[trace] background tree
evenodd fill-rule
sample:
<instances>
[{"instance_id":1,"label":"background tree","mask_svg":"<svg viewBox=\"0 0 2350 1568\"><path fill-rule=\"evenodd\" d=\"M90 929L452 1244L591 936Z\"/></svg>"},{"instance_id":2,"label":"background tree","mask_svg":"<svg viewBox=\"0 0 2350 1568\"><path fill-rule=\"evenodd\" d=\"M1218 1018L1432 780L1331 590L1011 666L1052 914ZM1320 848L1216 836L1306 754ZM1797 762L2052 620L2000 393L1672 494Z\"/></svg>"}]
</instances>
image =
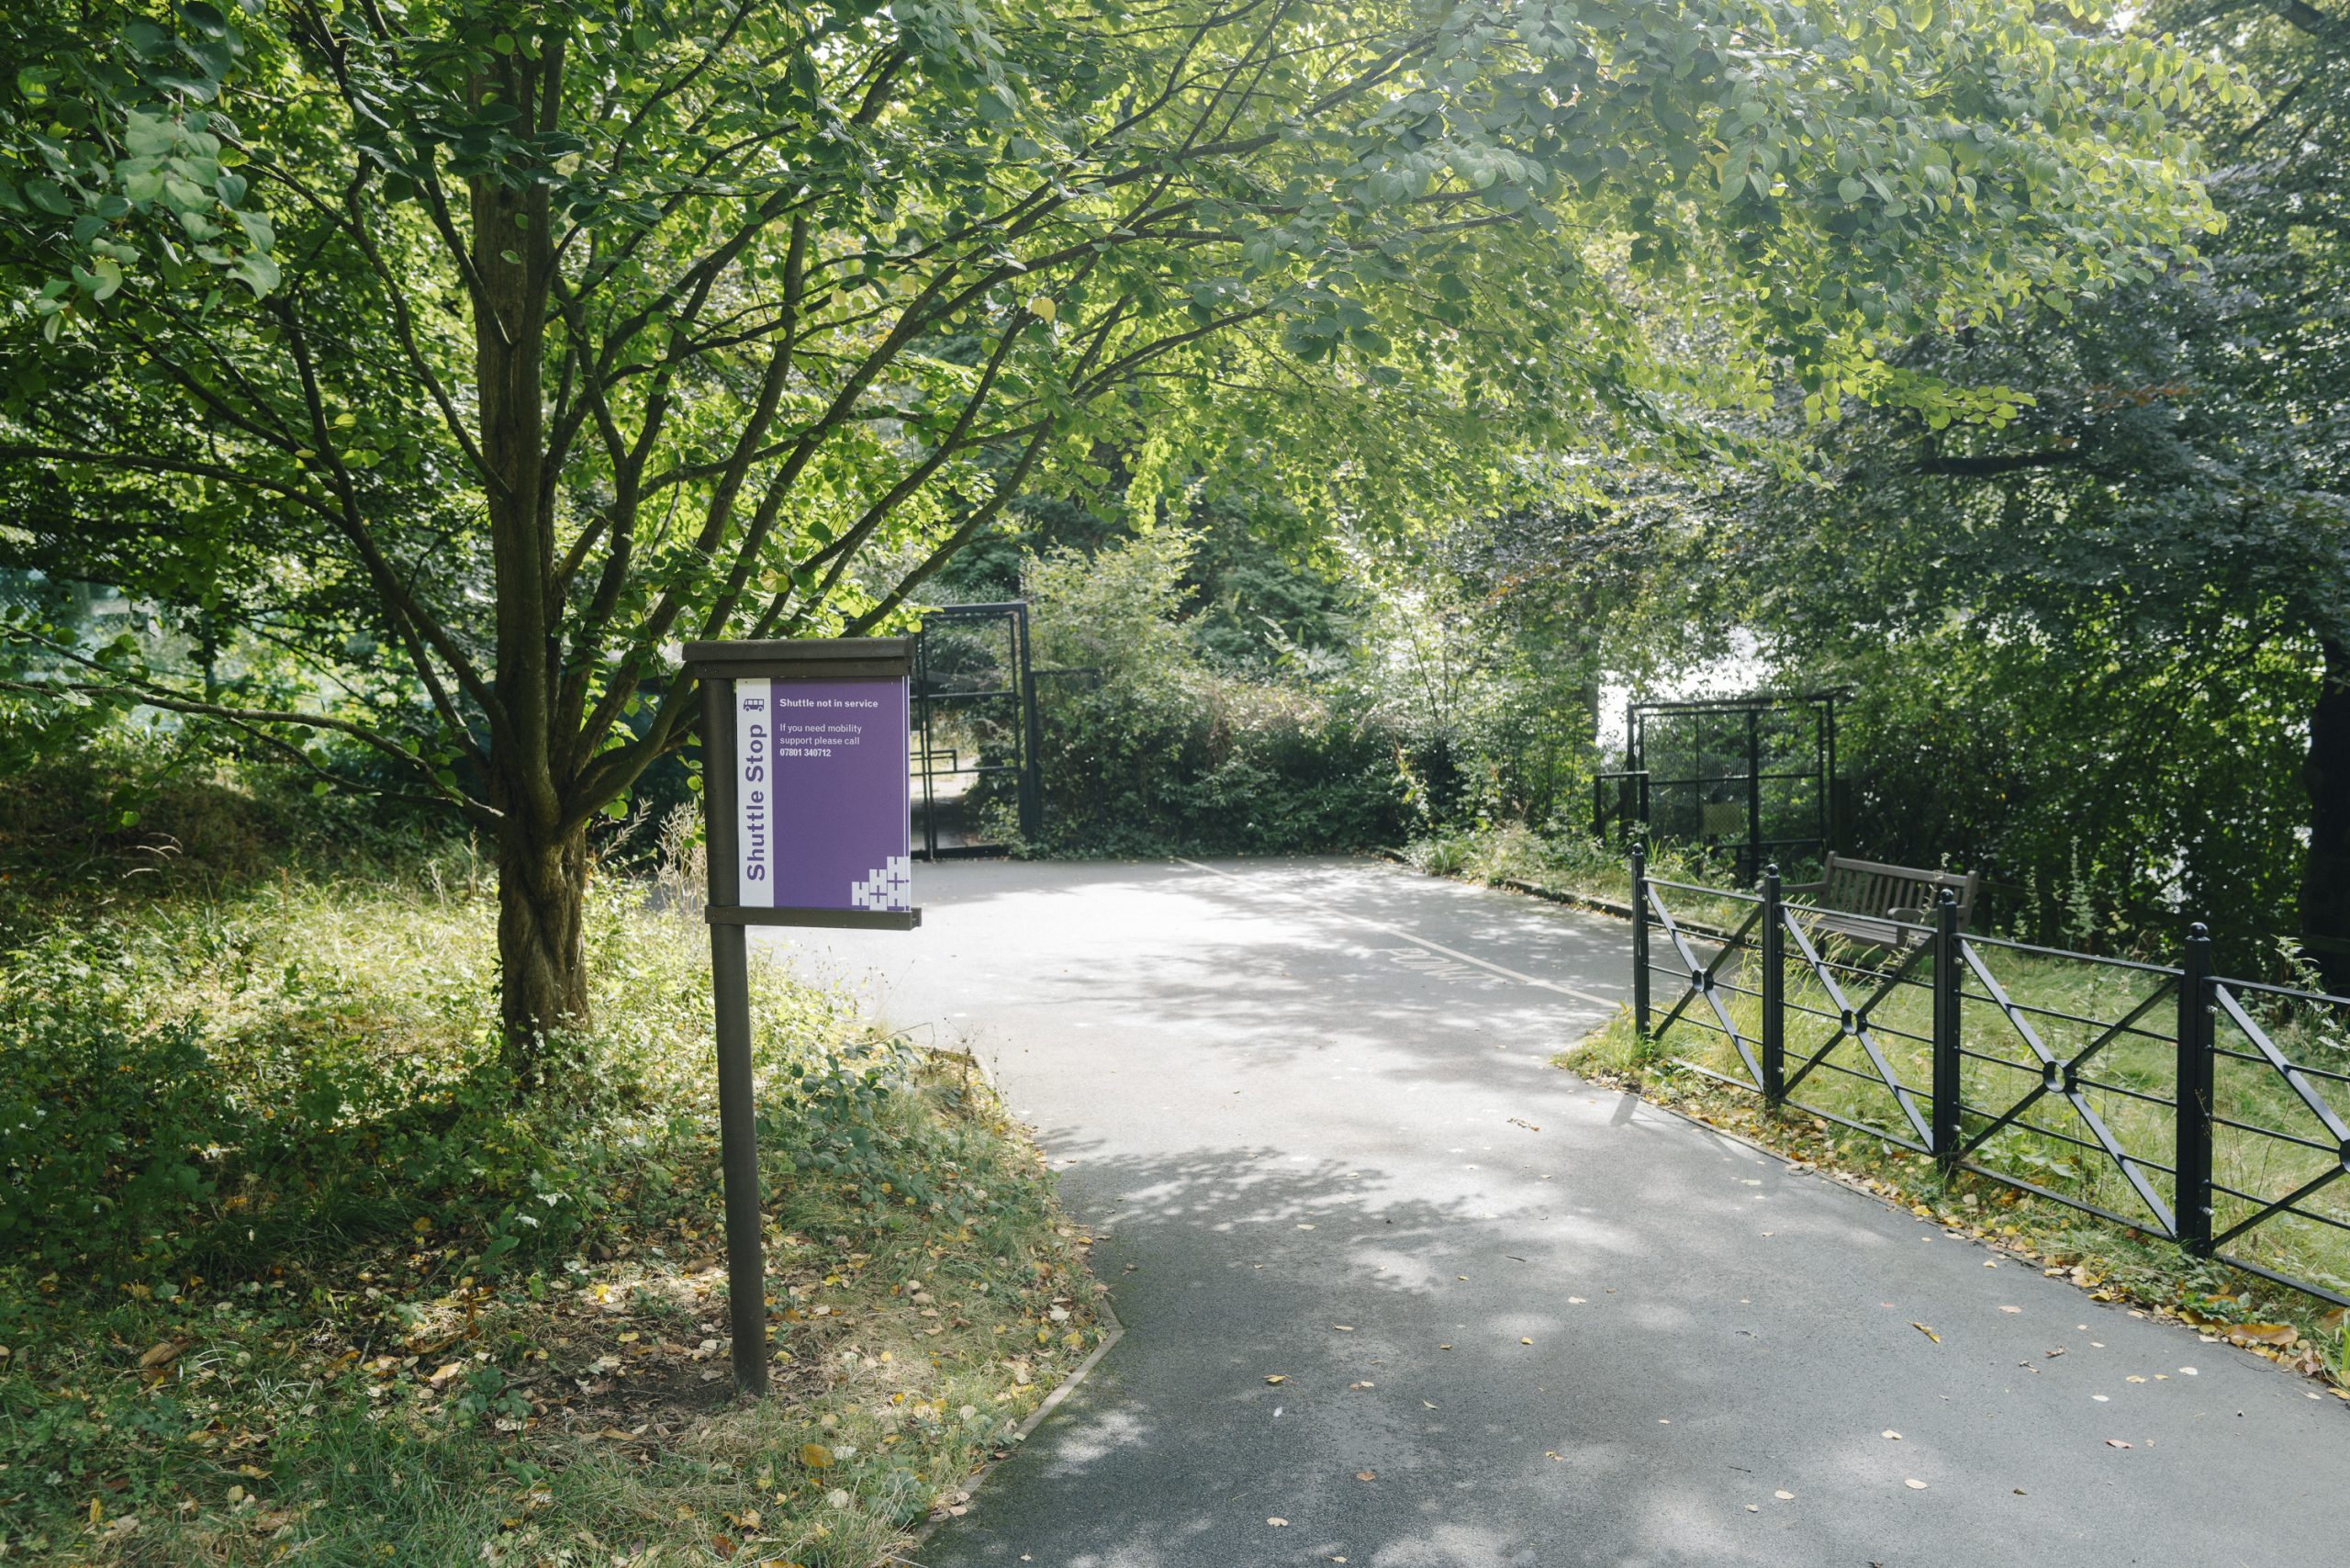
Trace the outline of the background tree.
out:
<instances>
[{"instance_id":1,"label":"background tree","mask_svg":"<svg viewBox=\"0 0 2350 1568\"><path fill-rule=\"evenodd\" d=\"M693 694L674 669L678 639L877 630L1022 488L1083 492L1101 445L1276 472L1319 511L1391 519L1483 506L1524 486L1508 451L1609 443L1660 453L1702 445L1689 410L1758 398L1785 364L1815 411L1865 398L1945 421L2005 406L1886 357L1888 343L2154 276L2208 218L2173 111L2217 81L2206 61L2091 22L2076 32L2017 0L1520 4L1172 0L1147 7L976 0L684 0L669 6L249 0L235 9L95 1L70 11L17 7L5 26L17 73L0 95L0 274L10 283L0 437L14 562L117 584L286 653L288 679L209 698L167 671L89 666L81 683L244 727L329 774L337 764L301 732L372 750L496 842L505 1021L526 1081L540 1030L585 1014L581 916L588 824L688 737ZM1677 364L1650 324L1698 319L1729 352Z\"/></svg>"},{"instance_id":2,"label":"background tree","mask_svg":"<svg viewBox=\"0 0 2350 1568\"><path fill-rule=\"evenodd\" d=\"M2203 264L2130 287L2072 315L1917 341L1897 360L1964 385L2013 387L2032 399L2004 427L1941 430L1899 411L1860 410L1816 431L1812 476L1754 493L1721 581L1748 588L1791 667L1855 687L1846 755L1866 758L1855 792L1857 844L1902 860L1996 861L2001 877L2031 883L2029 906L2008 911L2054 938L2146 930L2188 909L2245 946L2295 930L2337 988L2350 980L2350 372L2341 323L2350 236L2338 175L2344 151L2344 28L2305 5L2179 8L2159 20L2197 28L2252 72L2261 95L2242 106L2204 105L2215 192L2229 226Z\"/></svg>"}]
</instances>

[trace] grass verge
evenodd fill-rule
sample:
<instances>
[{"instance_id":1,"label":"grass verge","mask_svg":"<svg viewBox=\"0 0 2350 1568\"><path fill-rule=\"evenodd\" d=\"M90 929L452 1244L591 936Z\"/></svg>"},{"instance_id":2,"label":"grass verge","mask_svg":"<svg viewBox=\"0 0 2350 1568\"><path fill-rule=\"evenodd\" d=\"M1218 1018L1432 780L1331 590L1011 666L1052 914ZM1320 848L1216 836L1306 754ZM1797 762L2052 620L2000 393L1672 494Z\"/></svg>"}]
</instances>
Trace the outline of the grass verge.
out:
<instances>
[{"instance_id":1,"label":"grass verge","mask_svg":"<svg viewBox=\"0 0 2350 1568\"><path fill-rule=\"evenodd\" d=\"M705 945L699 928L644 913L632 888L599 891L593 911L595 1025L557 1043L552 1088L520 1099L496 1065L493 902L477 866L453 853L408 874L245 879L227 891L125 896L94 883L64 902L10 909L0 981L0 1561L140 1563L750 1562L866 1568L901 1549L913 1528L962 1507L974 1474L1100 1335L1080 1238L1059 1218L1041 1160L968 1065L878 1034L849 1001L754 965L774 1396L754 1406L731 1399Z\"/></svg>"}]
</instances>

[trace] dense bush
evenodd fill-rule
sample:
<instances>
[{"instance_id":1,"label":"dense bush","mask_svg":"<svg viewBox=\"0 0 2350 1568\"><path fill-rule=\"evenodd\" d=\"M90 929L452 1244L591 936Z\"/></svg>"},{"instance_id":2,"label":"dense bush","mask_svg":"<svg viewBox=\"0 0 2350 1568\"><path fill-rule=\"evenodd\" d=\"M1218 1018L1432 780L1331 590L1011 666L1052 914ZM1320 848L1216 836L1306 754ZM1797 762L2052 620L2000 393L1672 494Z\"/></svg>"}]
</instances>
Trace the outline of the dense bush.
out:
<instances>
[{"instance_id":1,"label":"dense bush","mask_svg":"<svg viewBox=\"0 0 2350 1568\"><path fill-rule=\"evenodd\" d=\"M2102 629L2075 645L1954 634L1893 643L1868 659L1838 716L1846 850L1907 864L1947 863L1983 869L1992 882L1979 920L2037 942L2071 947L2172 949L2188 918L2209 923L2234 965L2264 971L2274 959L2271 938L2290 928L2310 802L2301 772L2316 669L2292 648L2228 647L2216 635L2182 649L2152 638L2119 638Z\"/></svg>"},{"instance_id":2,"label":"dense bush","mask_svg":"<svg viewBox=\"0 0 2350 1568\"><path fill-rule=\"evenodd\" d=\"M1406 783L1394 732L1348 701L1346 690L1281 675L1243 676L1209 660L1184 610L1184 579L1193 543L1188 534L1169 529L1091 554L1063 548L1028 561L1023 584L1034 609L1035 662L1052 675L1043 683L1041 773L1045 792L1044 849L1058 852L1147 853L1173 848L1257 851L1337 848L1394 841L1406 819Z\"/></svg>"}]
</instances>

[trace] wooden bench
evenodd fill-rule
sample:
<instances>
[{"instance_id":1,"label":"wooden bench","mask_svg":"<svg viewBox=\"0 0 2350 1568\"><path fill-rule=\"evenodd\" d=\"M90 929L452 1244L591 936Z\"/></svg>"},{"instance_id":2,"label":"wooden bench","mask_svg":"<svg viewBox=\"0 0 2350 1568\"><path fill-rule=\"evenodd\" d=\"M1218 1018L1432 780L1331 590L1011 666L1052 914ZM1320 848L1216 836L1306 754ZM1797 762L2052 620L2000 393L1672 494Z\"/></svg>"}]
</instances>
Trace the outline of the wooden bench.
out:
<instances>
[{"instance_id":1,"label":"wooden bench","mask_svg":"<svg viewBox=\"0 0 2350 1568\"><path fill-rule=\"evenodd\" d=\"M1919 939L1918 933L1903 930L1900 924L1930 925L1941 890L1949 889L1955 894L1960 929L1967 928L1981 875L1976 870L1962 873L1897 866L1844 857L1830 852L1826 858L1820 880L1783 886L1782 893L1790 899L1808 894L1805 924L1814 931L1883 946L1898 947Z\"/></svg>"}]
</instances>

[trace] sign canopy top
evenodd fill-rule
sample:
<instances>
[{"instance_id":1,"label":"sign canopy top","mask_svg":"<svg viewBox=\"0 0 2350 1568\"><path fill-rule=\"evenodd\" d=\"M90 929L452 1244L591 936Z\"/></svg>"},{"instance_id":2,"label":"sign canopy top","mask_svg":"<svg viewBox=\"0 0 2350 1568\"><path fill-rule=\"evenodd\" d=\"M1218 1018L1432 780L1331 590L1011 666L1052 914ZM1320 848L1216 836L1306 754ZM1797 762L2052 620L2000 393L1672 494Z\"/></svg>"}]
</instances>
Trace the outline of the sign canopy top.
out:
<instances>
[{"instance_id":1,"label":"sign canopy top","mask_svg":"<svg viewBox=\"0 0 2350 1568\"><path fill-rule=\"evenodd\" d=\"M913 640L908 637L712 642L689 642L684 645L685 668L698 678L726 678L864 679L905 678L911 671Z\"/></svg>"}]
</instances>

